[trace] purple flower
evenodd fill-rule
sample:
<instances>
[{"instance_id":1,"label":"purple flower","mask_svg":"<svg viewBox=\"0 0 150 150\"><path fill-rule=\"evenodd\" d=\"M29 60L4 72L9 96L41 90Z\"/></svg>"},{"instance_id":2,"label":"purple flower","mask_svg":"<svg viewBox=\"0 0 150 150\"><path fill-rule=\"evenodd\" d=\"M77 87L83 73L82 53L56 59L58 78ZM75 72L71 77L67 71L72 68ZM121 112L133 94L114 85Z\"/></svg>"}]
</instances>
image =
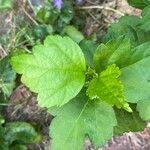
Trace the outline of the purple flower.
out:
<instances>
[{"instance_id":1,"label":"purple flower","mask_svg":"<svg viewBox=\"0 0 150 150\"><path fill-rule=\"evenodd\" d=\"M62 0L53 0L53 6L56 8L60 10L62 8L63 2Z\"/></svg>"}]
</instances>

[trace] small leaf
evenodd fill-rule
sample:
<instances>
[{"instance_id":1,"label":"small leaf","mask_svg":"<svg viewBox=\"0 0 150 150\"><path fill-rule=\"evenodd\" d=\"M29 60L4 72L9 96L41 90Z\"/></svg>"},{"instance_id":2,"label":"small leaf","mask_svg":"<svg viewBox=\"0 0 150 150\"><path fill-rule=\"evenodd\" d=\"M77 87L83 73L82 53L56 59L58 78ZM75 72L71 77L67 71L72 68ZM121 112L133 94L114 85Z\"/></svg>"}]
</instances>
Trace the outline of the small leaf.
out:
<instances>
[{"instance_id":1,"label":"small leaf","mask_svg":"<svg viewBox=\"0 0 150 150\"><path fill-rule=\"evenodd\" d=\"M132 111L129 106L124 100L123 91L123 85L119 79L118 79L121 74L121 72L117 66L113 64L113 65L108 66L107 69L100 73L99 76L94 78L89 84L89 86L87 90L87 95L92 99L98 98L99 99L108 103L112 106L115 105L119 108L123 107L125 109L130 112Z\"/></svg>"},{"instance_id":2,"label":"small leaf","mask_svg":"<svg viewBox=\"0 0 150 150\"><path fill-rule=\"evenodd\" d=\"M3 94L5 99L7 98L11 95L12 91L15 86L15 82L16 74L14 70L13 71L9 63L9 58L7 57L3 58L5 59L0 60L0 67L1 65L0 70L0 94Z\"/></svg>"},{"instance_id":3,"label":"small leaf","mask_svg":"<svg viewBox=\"0 0 150 150\"><path fill-rule=\"evenodd\" d=\"M61 106L68 102L71 99L76 96L84 85L85 77L85 72L86 68L85 59L81 49L75 42L68 37L54 36L48 36L45 40L43 45L38 45L33 48L33 54L24 54L12 57L11 62L13 67L19 74L23 74L22 77L22 81L25 85L29 87L31 91L38 93L38 102L42 107Z\"/></svg>"},{"instance_id":4,"label":"small leaf","mask_svg":"<svg viewBox=\"0 0 150 150\"><path fill-rule=\"evenodd\" d=\"M74 27L75 26L68 25L67 27L66 25L63 31L63 32L76 42L79 43L80 43L80 40L81 42L84 38L83 34Z\"/></svg>"},{"instance_id":5,"label":"small leaf","mask_svg":"<svg viewBox=\"0 0 150 150\"><path fill-rule=\"evenodd\" d=\"M5 142L6 140L9 145L11 145L14 141L18 140L16 141L20 141L24 143L39 143L41 139L41 137L35 130L32 125L29 124L24 122L14 122L12 123L7 123L5 127Z\"/></svg>"},{"instance_id":6,"label":"small leaf","mask_svg":"<svg viewBox=\"0 0 150 150\"><path fill-rule=\"evenodd\" d=\"M84 143L84 141L87 135L88 135L92 142L98 147L98 146L102 146L105 142L111 138L113 134L113 127L116 126L116 121L113 109L109 105L104 102L94 101L88 101L88 99L84 94L80 93L77 97L72 100L61 109L55 118L54 118L50 127L50 135L52 139L51 148L54 150L56 150L60 149L60 144L61 146L61 150L68 150L72 149L79 150L83 149Z\"/></svg>"},{"instance_id":7,"label":"small leaf","mask_svg":"<svg viewBox=\"0 0 150 150\"><path fill-rule=\"evenodd\" d=\"M137 109L139 113L141 118L146 121L150 120L150 99L149 98L145 100L138 101L137 105Z\"/></svg>"},{"instance_id":8,"label":"small leaf","mask_svg":"<svg viewBox=\"0 0 150 150\"><path fill-rule=\"evenodd\" d=\"M136 132L144 130L144 129L146 126L146 122L145 122L140 118L139 114L135 109L135 107L131 107L133 111L134 112L130 113L122 109L114 109L115 111L116 116L117 120L117 125L114 129L114 134L117 135L121 135L126 132Z\"/></svg>"}]
</instances>

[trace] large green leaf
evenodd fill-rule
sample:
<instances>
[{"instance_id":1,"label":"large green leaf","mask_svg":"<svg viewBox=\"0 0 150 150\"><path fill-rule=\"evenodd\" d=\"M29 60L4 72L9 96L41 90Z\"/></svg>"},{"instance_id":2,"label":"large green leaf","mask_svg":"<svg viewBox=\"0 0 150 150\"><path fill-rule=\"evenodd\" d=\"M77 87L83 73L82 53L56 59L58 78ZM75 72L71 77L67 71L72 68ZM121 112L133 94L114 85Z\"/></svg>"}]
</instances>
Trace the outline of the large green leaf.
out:
<instances>
[{"instance_id":1,"label":"large green leaf","mask_svg":"<svg viewBox=\"0 0 150 150\"><path fill-rule=\"evenodd\" d=\"M140 115L143 120L150 120L150 98L142 100L137 103L137 110L138 110Z\"/></svg>"},{"instance_id":2,"label":"large green leaf","mask_svg":"<svg viewBox=\"0 0 150 150\"><path fill-rule=\"evenodd\" d=\"M54 150L68 150L72 149L79 150L83 149L84 141L87 135L89 137L93 143L94 144L98 147L98 146L102 146L106 141L112 137L113 133L113 127L116 126L116 119L114 113L114 112L111 106L104 102L96 101L89 101L87 97L81 93L78 96L67 104L58 112L56 117L54 118L50 127L50 135L52 139L51 144L51 148Z\"/></svg>"},{"instance_id":3,"label":"large green leaf","mask_svg":"<svg viewBox=\"0 0 150 150\"><path fill-rule=\"evenodd\" d=\"M124 101L123 90L123 85L119 79L118 79L121 74L121 72L117 66L115 65L111 65L107 67L107 69L102 72L89 83L89 86L87 90L87 93L90 98L93 99L97 98L108 103L112 106L115 105L119 108L123 107L125 109L129 111L131 111L131 110L128 104Z\"/></svg>"},{"instance_id":4,"label":"large green leaf","mask_svg":"<svg viewBox=\"0 0 150 150\"><path fill-rule=\"evenodd\" d=\"M136 132L144 130L144 129L146 126L146 122L145 122L139 117L139 113L135 110L135 107L132 107L133 112L131 113L128 112L122 109L116 109L116 108L114 109L115 111L116 116L117 120L117 125L114 129L114 134L119 135L121 135L126 132Z\"/></svg>"},{"instance_id":5,"label":"large green leaf","mask_svg":"<svg viewBox=\"0 0 150 150\"><path fill-rule=\"evenodd\" d=\"M9 58L7 57L3 58L5 59L0 60L0 95L4 95L5 100L8 96L9 97L12 92L12 91L15 86L15 82L16 74L14 70L13 71L9 63Z\"/></svg>"},{"instance_id":6,"label":"large green leaf","mask_svg":"<svg viewBox=\"0 0 150 150\"><path fill-rule=\"evenodd\" d=\"M38 45L33 48L32 54L24 54L12 57L11 62L13 67L19 74L23 74L22 77L22 82L27 86L34 92L38 93L38 101L41 106L45 107L49 107L57 105L57 106L61 106L77 95L83 86L84 85L86 65L84 56L79 46L72 40L68 37L52 36L48 36L45 40L43 45Z\"/></svg>"}]
</instances>

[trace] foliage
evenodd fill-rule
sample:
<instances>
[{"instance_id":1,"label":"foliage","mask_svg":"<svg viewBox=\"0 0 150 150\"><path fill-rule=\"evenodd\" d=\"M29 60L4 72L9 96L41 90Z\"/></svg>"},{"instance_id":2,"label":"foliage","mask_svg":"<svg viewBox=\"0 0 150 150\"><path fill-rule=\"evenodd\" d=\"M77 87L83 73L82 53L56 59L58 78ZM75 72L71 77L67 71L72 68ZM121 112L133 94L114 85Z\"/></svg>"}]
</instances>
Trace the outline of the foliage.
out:
<instances>
[{"instance_id":1,"label":"foliage","mask_svg":"<svg viewBox=\"0 0 150 150\"><path fill-rule=\"evenodd\" d=\"M68 102L71 99L77 95L83 86L85 78L84 74L85 72L85 60L82 52L79 46L72 40L68 37L63 38L59 36L48 36L45 40L43 45L38 45L33 48L33 55L29 54L24 54L17 56L12 57L11 63L14 68L18 73L23 74L22 78L22 82L28 86L33 92L39 93L38 97L38 101L41 106L46 107L57 106L61 106ZM49 81L51 82L45 82L45 80Z\"/></svg>"},{"instance_id":2,"label":"foliage","mask_svg":"<svg viewBox=\"0 0 150 150\"><path fill-rule=\"evenodd\" d=\"M105 101L111 105L111 106L115 105L119 108L123 107L121 108L127 109L127 111L131 111L130 107L128 105L124 100L123 91L123 84L118 79L121 74L121 72L118 67L114 64L108 66L106 70L103 71L97 76L93 79L92 80L89 84L89 86L87 90L87 95L88 95L90 99L99 99L103 101Z\"/></svg>"},{"instance_id":3,"label":"foliage","mask_svg":"<svg viewBox=\"0 0 150 150\"><path fill-rule=\"evenodd\" d=\"M12 0L0 0L0 10L6 9L10 9L12 6Z\"/></svg>"},{"instance_id":4,"label":"foliage","mask_svg":"<svg viewBox=\"0 0 150 150\"><path fill-rule=\"evenodd\" d=\"M136 7L142 9L148 5L150 5L150 1L148 0L128 0L128 2L131 6Z\"/></svg>"},{"instance_id":5,"label":"foliage","mask_svg":"<svg viewBox=\"0 0 150 150\"><path fill-rule=\"evenodd\" d=\"M11 57L11 64L13 68L17 73L22 75L21 80L31 91L38 94L37 98L39 106L48 108L48 110L54 117L49 129L49 133L52 139L51 144L53 150L70 150L73 146L75 150L80 150L84 147L84 139L89 138L96 147L102 146L114 135L120 135L126 132L143 130L146 125L146 121L150 120L150 103L149 99L150 95L149 89L150 89L150 35L150 12L149 0L139 1L141 0L128 0L129 4L142 9L142 17L132 16L124 16L118 22L111 25L103 39L103 42L98 45L95 40L88 39L76 28L78 23L74 23L75 10L73 6L73 1L64 0L61 8L55 8L51 0L46 0L43 6L35 11L35 17L36 25L30 25L23 28L24 30L17 33L17 41L12 49L18 47L23 41L23 46L27 43L29 44L23 53L20 50ZM35 143L40 141L40 136L30 124L17 122L4 124L4 120L0 115L0 141L1 149L9 146L13 149L27 149L23 144L30 143ZM15 73L11 68L8 62L7 57L0 62L1 68L0 72L2 81L0 85L2 93L8 98L10 95L14 86Z\"/></svg>"},{"instance_id":6,"label":"foliage","mask_svg":"<svg viewBox=\"0 0 150 150\"><path fill-rule=\"evenodd\" d=\"M36 132L32 125L29 124L24 122L15 122L13 123L6 123L4 126L0 125L0 149L3 150L9 150L9 148L12 149L16 149L25 150L26 148L24 144L36 143L40 142L41 138L41 135Z\"/></svg>"},{"instance_id":7,"label":"foliage","mask_svg":"<svg viewBox=\"0 0 150 150\"><path fill-rule=\"evenodd\" d=\"M114 127L114 134L117 135L121 135L127 132L132 132L130 131L134 132L139 131L143 131L146 125L146 122L142 120L140 116L139 117L139 113L136 110L136 106L132 104L131 106L130 104L130 106L133 111L132 113L126 111L122 109L122 110L115 108L114 111L115 109L115 113L117 120L117 126Z\"/></svg>"},{"instance_id":8,"label":"foliage","mask_svg":"<svg viewBox=\"0 0 150 150\"><path fill-rule=\"evenodd\" d=\"M110 40L118 38L120 36L125 36L128 40L130 39L133 47L141 44L145 42L149 41L150 35L150 30L149 26L150 22L149 20L150 16L150 13L148 13L150 9L148 5L143 11L142 16L142 18L135 16L127 16L120 18L119 22L112 24L110 28L108 30L107 34L104 36L103 41L105 43L109 41Z\"/></svg>"},{"instance_id":9,"label":"foliage","mask_svg":"<svg viewBox=\"0 0 150 150\"><path fill-rule=\"evenodd\" d=\"M12 69L9 62L9 58L7 57L3 58L5 59L0 60L0 95L1 99L0 102L2 102L2 99L5 100L11 95L12 91L15 86L15 81L14 81L16 77L16 74L14 70L12 70Z\"/></svg>"},{"instance_id":10,"label":"foliage","mask_svg":"<svg viewBox=\"0 0 150 150\"><path fill-rule=\"evenodd\" d=\"M119 126L123 131L128 130L126 131L132 130L132 126L125 126L122 124L111 123L113 119L115 122L115 116L112 117L112 111L109 116L107 111L107 119L101 114L105 113L107 106L113 110L112 106L115 105L119 108L123 108L131 113L132 110L127 102L137 103L140 99L142 100L150 96L146 89L148 89L149 83L146 78L149 76L148 66L149 62L149 42L145 43L133 48L131 46L130 40L124 37L120 37L107 43L99 46L98 47L94 55L94 66L97 72L93 70L93 74L87 71L87 75L91 75L93 79L87 81L86 89L82 95L79 92L83 86L85 78L85 61L83 57L83 54L79 46L68 37L52 36L48 36L45 40L43 45L38 45L33 48L33 54L23 54L12 57L11 62L12 66L19 74L23 74L22 78L22 82L26 84L33 91L39 93L38 97L39 105L47 107L54 106L62 106L56 114L55 112L56 117L53 121L52 125L50 128L52 139L52 149L58 149L58 143L62 143L62 149L69 149L77 143L79 145L75 148L80 150L83 145L84 138L85 138L87 134L96 146L100 146L113 135L113 126ZM98 113L104 117L100 117L102 120L94 119L94 114L96 118ZM94 127L91 118L98 121ZM143 122L137 128L137 130L143 128ZM102 134L101 136L95 135L96 131ZM105 131L102 123L106 123L104 126L107 132L103 134ZM64 139L62 142L60 135L60 131ZM62 122L62 119L65 124L61 123L58 127L58 122ZM88 102L82 104L83 99ZM88 96L84 97L86 91ZM99 122L102 122L98 129ZM93 115L91 110L95 110ZM107 128L107 122L109 124L109 128ZM71 78L73 82L69 82ZM77 100L77 104L73 102ZM99 139L99 141L95 141L95 139ZM45 79L48 81L45 84ZM133 85L129 84L133 82ZM63 89L60 85L63 85ZM122 131L118 131L119 134ZM45 90L48 89L48 92ZM58 72L54 71L58 70Z\"/></svg>"},{"instance_id":11,"label":"foliage","mask_svg":"<svg viewBox=\"0 0 150 150\"><path fill-rule=\"evenodd\" d=\"M97 147L104 144L106 140L110 139L113 134L113 128L116 124L116 121L114 112L111 106L104 102L98 101L97 100L93 102L90 100L88 98L85 94L85 92L81 91L81 93L67 104L57 113L57 117L54 119L50 128L50 134L53 140L52 141L52 148L53 150L57 150L60 148L60 144L62 150L67 150L72 149L73 146L76 150L80 150L83 148L84 142L86 136L89 136L92 141Z\"/></svg>"}]
</instances>

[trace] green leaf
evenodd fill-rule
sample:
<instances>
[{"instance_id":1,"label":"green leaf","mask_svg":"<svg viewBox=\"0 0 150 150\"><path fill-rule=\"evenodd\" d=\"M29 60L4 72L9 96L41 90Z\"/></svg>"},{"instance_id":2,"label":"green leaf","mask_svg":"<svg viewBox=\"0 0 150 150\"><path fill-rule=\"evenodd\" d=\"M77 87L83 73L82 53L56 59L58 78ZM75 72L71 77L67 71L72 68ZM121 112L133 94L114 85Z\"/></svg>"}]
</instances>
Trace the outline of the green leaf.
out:
<instances>
[{"instance_id":1,"label":"green leaf","mask_svg":"<svg viewBox=\"0 0 150 150\"><path fill-rule=\"evenodd\" d=\"M5 142L6 140L9 145L10 145L15 141L19 141L25 143L39 143L41 139L41 136L37 133L33 127L33 126L28 123L22 122L15 122L11 123L7 123L5 127Z\"/></svg>"},{"instance_id":2,"label":"green leaf","mask_svg":"<svg viewBox=\"0 0 150 150\"><path fill-rule=\"evenodd\" d=\"M0 115L0 127L5 121L1 114Z\"/></svg>"},{"instance_id":3,"label":"green leaf","mask_svg":"<svg viewBox=\"0 0 150 150\"><path fill-rule=\"evenodd\" d=\"M18 145L12 146L11 146L10 150L27 150L27 147L26 146L17 144Z\"/></svg>"},{"instance_id":4,"label":"green leaf","mask_svg":"<svg viewBox=\"0 0 150 150\"><path fill-rule=\"evenodd\" d=\"M150 6L145 7L142 11L142 17L146 19L149 19L150 17L150 12L149 14L150 10Z\"/></svg>"},{"instance_id":5,"label":"green leaf","mask_svg":"<svg viewBox=\"0 0 150 150\"><path fill-rule=\"evenodd\" d=\"M40 23L44 24L48 24L53 25L56 21L57 20L60 13L60 12L54 9L52 5L52 3L47 0L45 0L44 3L43 7L42 7L38 10L37 10L36 14L36 18Z\"/></svg>"},{"instance_id":6,"label":"green leaf","mask_svg":"<svg viewBox=\"0 0 150 150\"><path fill-rule=\"evenodd\" d=\"M63 32L76 42L79 43L80 43L80 40L81 42L84 38L83 34L74 27L75 26L68 25L67 27L66 25L63 31Z\"/></svg>"},{"instance_id":7,"label":"green leaf","mask_svg":"<svg viewBox=\"0 0 150 150\"><path fill-rule=\"evenodd\" d=\"M150 85L150 81L149 83L150 75L150 66L149 68L150 60L150 42L147 42L140 45L134 48L131 48L131 45L128 39L118 38L118 39L109 41L106 45L100 45L97 50L94 57L94 64L97 71L98 72L104 70L107 66L115 63L121 70L122 74L121 73L120 79L122 82L124 86L124 91L125 99L127 102L136 103L140 100L149 98L150 96L150 91L149 93Z\"/></svg>"},{"instance_id":8,"label":"green leaf","mask_svg":"<svg viewBox=\"0 0 150 150\"><path fill-rule=\"evenodd\" d=\"M5 99L9 97L11 95L12 91L15 86L15 82L16 74L14 70L13 71L9 63L9 58L7 57L3 58L5 59L0 60L0 93L2 96L3 94Z\"/></svg>"},{"instance_id":9,"label":"green leaf","mask_svg":"<svg viewBox=\"0 0 150 150\"><path fill-rule=\"evenodd\" d=\"M131 6L142 9L148 5L150 5L150 1L148 0L128 0L128 2Z\"/></svg>"},{"instance_id":10,"label":"green leaf","mask_svg":"<svg viewBox=\"0 0 150 150\"><path fill-rule=\"evenodd\" d=\"M150 32L150 12L149 14L150 10L150 6L146 7L142 12L142 16L143 20L142 18L140 25L139 23L138 28L140 28L143 32L148 33Z\"/></svg>"},{"instance_id":11,"label":"green leaf","mask_svg":"<svg viewBox=\"0 0 150 150\"><path fill-rule=\"evenodd\" d=\"M4 122L4 120L2 116L0 114L0 150L9 150L8 145L5 140L4 138L5 134L5 128L2 127L2 125Z\"/></svg>"},{"instance_id":12,"label":"green leaf","mask_svg":"<svg viewBox=\"0 0 150 150\"><path fill-rule=\"evenodd\" d=\"M139 117L139 113L136 111L135 107L131 107L133 111L134 112L130 113L122 109L115 109L115 112L117 120L117 125L114 129L114 134L117 135L121 135L126 132L134 132L143 131L146 126L146 122L145 122Z\"/></svg>"},{"instance_id":13,"label":"green leaf","mask_svg":"<svg viewBox=\"0 0 150 150\"><path fill-rule=\"evenodd\" d=\"M146 19L146 16L143 16L143 18L138 17L134 16L124 16L126 17L122 17L117 23L112 24L108 30L108 31L104 38L103 39L104 44L110 40L114 39L114 40L118 38L119 36L123 36L127 38L128 39L130 39L132 47L137 46L145 42L149 41L150 37L150 32L147 31L150 31L149 24L149 19Z\"/></svg>"},{"instance_id":14,"label":"green leaf","mask_svg":"<svg viewBox=\"0 0 150 150\"><path fill-rule=\"evenodd\" d=\"M139 36L137 34L137 27L136 29L137 25L141 22L141 19L139 17L133 16L126 16L121 18L120 18L118 22L117 23L113 23L108 30L107 34L104 36L103 41L105 43L109 41L110 40L114 39L114 40L118 38L120 36L125 36L126 38L131 40L133 46L134 45L138 45L140 41L138 40ZM142 34L141 32L140 37Z\"/></svg>"},{"instance_id":15,"label":"green leaf","mask_svg":"<svg viewBox=\"0 0 150 150\"><path fill-rule=\"evenodd\" d=\"M85 77L85 72L86 68L84 56L79 46L72 40L68 37L52 36L48 36L45 40L43 45L38 45L33 48L33 54L24 54L17 56L12 57L11 62L13 67L19 74L23 74L22 77L22 81L25 85L29 87L31 91L38 93L38 102L42 107L61 106L68 102L71 99L76 96L84 85Z\"/></svg>"},{"instance_id":16,"label":"green leaf","mask_svg":"<svg viewBox=\"0 0 150 150\"><path fill-rule=\"evenodd\" d=\"M50 135L52 139L51 146L52 150L59 150L61 145L61 150L69 150L73 148L76 150L80 150L83 149L84 143L84 141L87 135L88 135L92 142L98 147L98 146L102 146L105 142L111 138L113 134L113 127L116 126L116 121L113 109L109 105L104 102L94 101L89 101L87 97L84 94L80 93L79 95L63 107L62 108L57 115L53 120L51 125L50 128Z\"/></svg>"},{"instance_id":17,"label":"green leaf","mask_svg":"<svg viewBox=\"0 0 150 150\"><path fill-rule=\"evenodd\" d=\"M121 74L121 72L118 67L114 64L109 66L108 65L107 69L102 72L89 83L89 86L87 90L87 95L92 99L98 98L99 99L108 103L112 106L115 105L119 108L123 107L125 109L130 112L132 111L129 106L124 100L123 91L123 85L119 79L118 81L118 79Z\"/></svg>"},{"instance_id":18,"label":"green leaf","mask_svg":"<svg viewBox=\"0 0 150 150\"><path fill-rule=\"evenodd\" d=\"M0 10L3 9L10 9L12 6L12 0L0 0Z\"/></svg>"},{"instance_id":19,"label":"green leaf","mask_svg":"<svg viewBox=\"0 0 150 150\"><path fill-rule=\"evenodd\" d=\"M149 99L142 100L137 103L137 109L139 112L139 114L142 119L148 121L146 120L150 120L150 99L148 98Z\"/></svg>"},{"instance_id":20,"label":"green leaf","mask_svg":"<svg viewBox=\"0 0 150 150\"><path fill-rule=\"evenodd\" d=\"M150 90L149 92L150 86L150 65L149 67L150 61L150 42L147 42L133 49L132 48L130 59L128 59L128 65L125 67L121 69L122 74L120 78L124 86L124 92L126 99L126 101L133 103L137 103L140 100L148 99L150 96Z\"/></svg>"},{"instance_id":21,"label":"green leaf","mask_svg":"<svg viewBox=\"0 0 150 150\"><path fill-rule=\"evenodd\" d=\"M80 46L84 54L86 61L87 65L92 68L93 68L93 60L94 54L98 45L96 42L89 40L85 39L80 42Z\"/></svg>"},{"instance_id":22,"label":"green leaf","mask_svg":"<svg viewBox=\"0 0 150 150\"><path fill-rule=\"evenodd\" d=\"M100 44L96 50L96 51L94 55L94 66L97 72L99 73L101 71L105 70L107 66L115 63L120 68L124 67L127 63L130 56L131 48L130 40L126 38L122 37L120 37L114 40L110 40L108 43L104 44Z\"/></svg>"}]
</instances>

